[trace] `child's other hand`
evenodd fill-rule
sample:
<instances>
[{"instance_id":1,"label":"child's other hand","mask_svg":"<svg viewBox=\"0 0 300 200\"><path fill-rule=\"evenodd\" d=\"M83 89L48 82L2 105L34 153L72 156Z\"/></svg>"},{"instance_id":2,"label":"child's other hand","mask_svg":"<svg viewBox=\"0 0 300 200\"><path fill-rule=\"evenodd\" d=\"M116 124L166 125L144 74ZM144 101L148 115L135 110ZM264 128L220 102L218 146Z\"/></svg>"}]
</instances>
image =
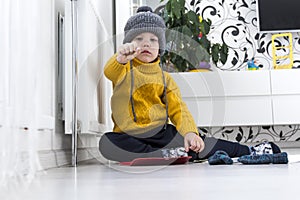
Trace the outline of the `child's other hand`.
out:
<instances>
[{"instance_id":1,"label":"child's other hand","mask_svg":"<svg viewBox=\"0 0 300 200\"><path fill-rule=\"evenodd\" d=\"M188 152L189 150L190 149L198 153L199 152L203 151L203 150L205 146L205 145L201 137L197 135L197 134L193 132L191 132L187 133L184 137L184 143L185 151Z\"/></svg>"},{"instance_id":2,"label":"child's other hand","mask_svg":"<svg viewBox=\"0 0 300 200\"><path fill-rule=\"evenodd\" d=\"M141 49L139 48L135 42L131 42L133 43L126 43L120 46L117 53L117 61L122 64L126 64L126 63L134 58L141 53Z\"/></svg>"}]
</instances>

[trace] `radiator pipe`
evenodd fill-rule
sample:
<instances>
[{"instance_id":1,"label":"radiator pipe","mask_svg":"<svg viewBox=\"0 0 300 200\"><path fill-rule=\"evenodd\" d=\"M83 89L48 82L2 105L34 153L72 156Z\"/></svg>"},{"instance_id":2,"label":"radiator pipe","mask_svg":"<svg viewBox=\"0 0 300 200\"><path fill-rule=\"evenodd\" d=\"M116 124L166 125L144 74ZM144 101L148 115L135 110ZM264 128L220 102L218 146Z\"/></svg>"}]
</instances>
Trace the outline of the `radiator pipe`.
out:
<instances>
[{"instance_id":1,"label":"radiator pipe","mask_svg":"<svg viewBox=\"0 0 300 200\"><path fill-rule=\"evenodd\" d=\"M73 85L72 92L73 107L72 110L72 166L75 167L77 166L77 154L78 134L78 115L77 110L78 106L77 104L78 96L77 91L78 93L78 21L77 16L77 0L71 0L72 30L72 87Z\"/></svg>"}]
</instances>

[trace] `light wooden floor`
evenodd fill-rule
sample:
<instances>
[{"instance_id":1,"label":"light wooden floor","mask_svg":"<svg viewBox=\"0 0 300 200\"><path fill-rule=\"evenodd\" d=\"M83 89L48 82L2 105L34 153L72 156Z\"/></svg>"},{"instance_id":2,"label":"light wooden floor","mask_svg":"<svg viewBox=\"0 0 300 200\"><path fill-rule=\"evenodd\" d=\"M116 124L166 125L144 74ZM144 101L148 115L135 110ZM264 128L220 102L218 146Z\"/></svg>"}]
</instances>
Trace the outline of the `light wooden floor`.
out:
<instances>
[{"instance_id":1,"label":"light wooden floor","mask_svg":"<svg viewBox=\"0 0 300 200\"><path fill-rule=\"evenodd\" d=\"M127 167L116 164L104 165L95 160L79 164L77 168L69 167L63 167L49 170L39 175L31 184L23 188L13 188L8 199L33 200L113 200L158 200L162 199L167 200L218 200L216 199L225 200L263 200L270 199L274 200L293 199L300 199L300 193L299 187L300 183L300 149L286 150L289 154L289 164L285 165L244 165L237 163L230 165L211 166L206 162L193 164L171 166L141 167Z\"/></svg>"}]
</instances>

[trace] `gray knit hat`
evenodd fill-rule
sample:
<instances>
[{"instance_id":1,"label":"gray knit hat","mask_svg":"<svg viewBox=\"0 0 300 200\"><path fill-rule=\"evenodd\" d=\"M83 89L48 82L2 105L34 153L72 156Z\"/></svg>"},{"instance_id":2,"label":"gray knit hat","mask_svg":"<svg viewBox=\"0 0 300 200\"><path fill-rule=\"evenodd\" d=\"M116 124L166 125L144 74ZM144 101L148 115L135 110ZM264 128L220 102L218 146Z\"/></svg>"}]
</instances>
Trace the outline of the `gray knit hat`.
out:
<instances>
[{"instance_id":1,"label":"gray knit hat","mask_svg":"<svg viewBox=\"0 0 300 200\"><path fill-rule=\"evenodd\" d=\"M147 6L143 6L138 8L137 12L134 16L130 17L124 29L125 35L123 42L124 43L122 44L131 42L136 36L142 33L146 32L150 32L154 34L158 37L159 41L159 46L160 50L159 51L160 55L162 55L165 49L166 43L165 34L165 30L166 28L164 20L158 15L154 13L153 12L151 8Z\"/></svg>"}]
</instances>

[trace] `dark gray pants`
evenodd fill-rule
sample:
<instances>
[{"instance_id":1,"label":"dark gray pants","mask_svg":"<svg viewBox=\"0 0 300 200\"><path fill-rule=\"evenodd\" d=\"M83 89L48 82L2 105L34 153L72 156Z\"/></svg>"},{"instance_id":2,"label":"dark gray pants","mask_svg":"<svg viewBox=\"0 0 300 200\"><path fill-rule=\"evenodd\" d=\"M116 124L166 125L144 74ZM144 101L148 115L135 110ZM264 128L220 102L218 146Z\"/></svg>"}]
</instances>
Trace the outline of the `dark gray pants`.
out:
<instances>
[{"instance_id":1,"label":"dark gray pants","mask_svg":"<svg viewBox=\"0 0 300 200\"><path fill-rule=\"evenodd\" d=\"M99 142L99 149L101 153L106 159L111 160L123 162L124 161L130 161L136 158L149 157L161 157L161 148L169 148L184 147L184 142L183 137L177 132L176 128L172 125L167 125L167 127L161 130L154 134L147 133L140 135L134 136L123 133L119 133L111 132L105 133L101 138ZM205 144L205 149L198 154L190 150L188 154L193 158L190 160L201 159L205 159L209 157L214 154L218 150L222 150L228 153L229 157L241 157L239 156L250 154L250 151L247 145L242 145L238 143L215 138L202 136Z\"/></svg>"}]
</instances>

